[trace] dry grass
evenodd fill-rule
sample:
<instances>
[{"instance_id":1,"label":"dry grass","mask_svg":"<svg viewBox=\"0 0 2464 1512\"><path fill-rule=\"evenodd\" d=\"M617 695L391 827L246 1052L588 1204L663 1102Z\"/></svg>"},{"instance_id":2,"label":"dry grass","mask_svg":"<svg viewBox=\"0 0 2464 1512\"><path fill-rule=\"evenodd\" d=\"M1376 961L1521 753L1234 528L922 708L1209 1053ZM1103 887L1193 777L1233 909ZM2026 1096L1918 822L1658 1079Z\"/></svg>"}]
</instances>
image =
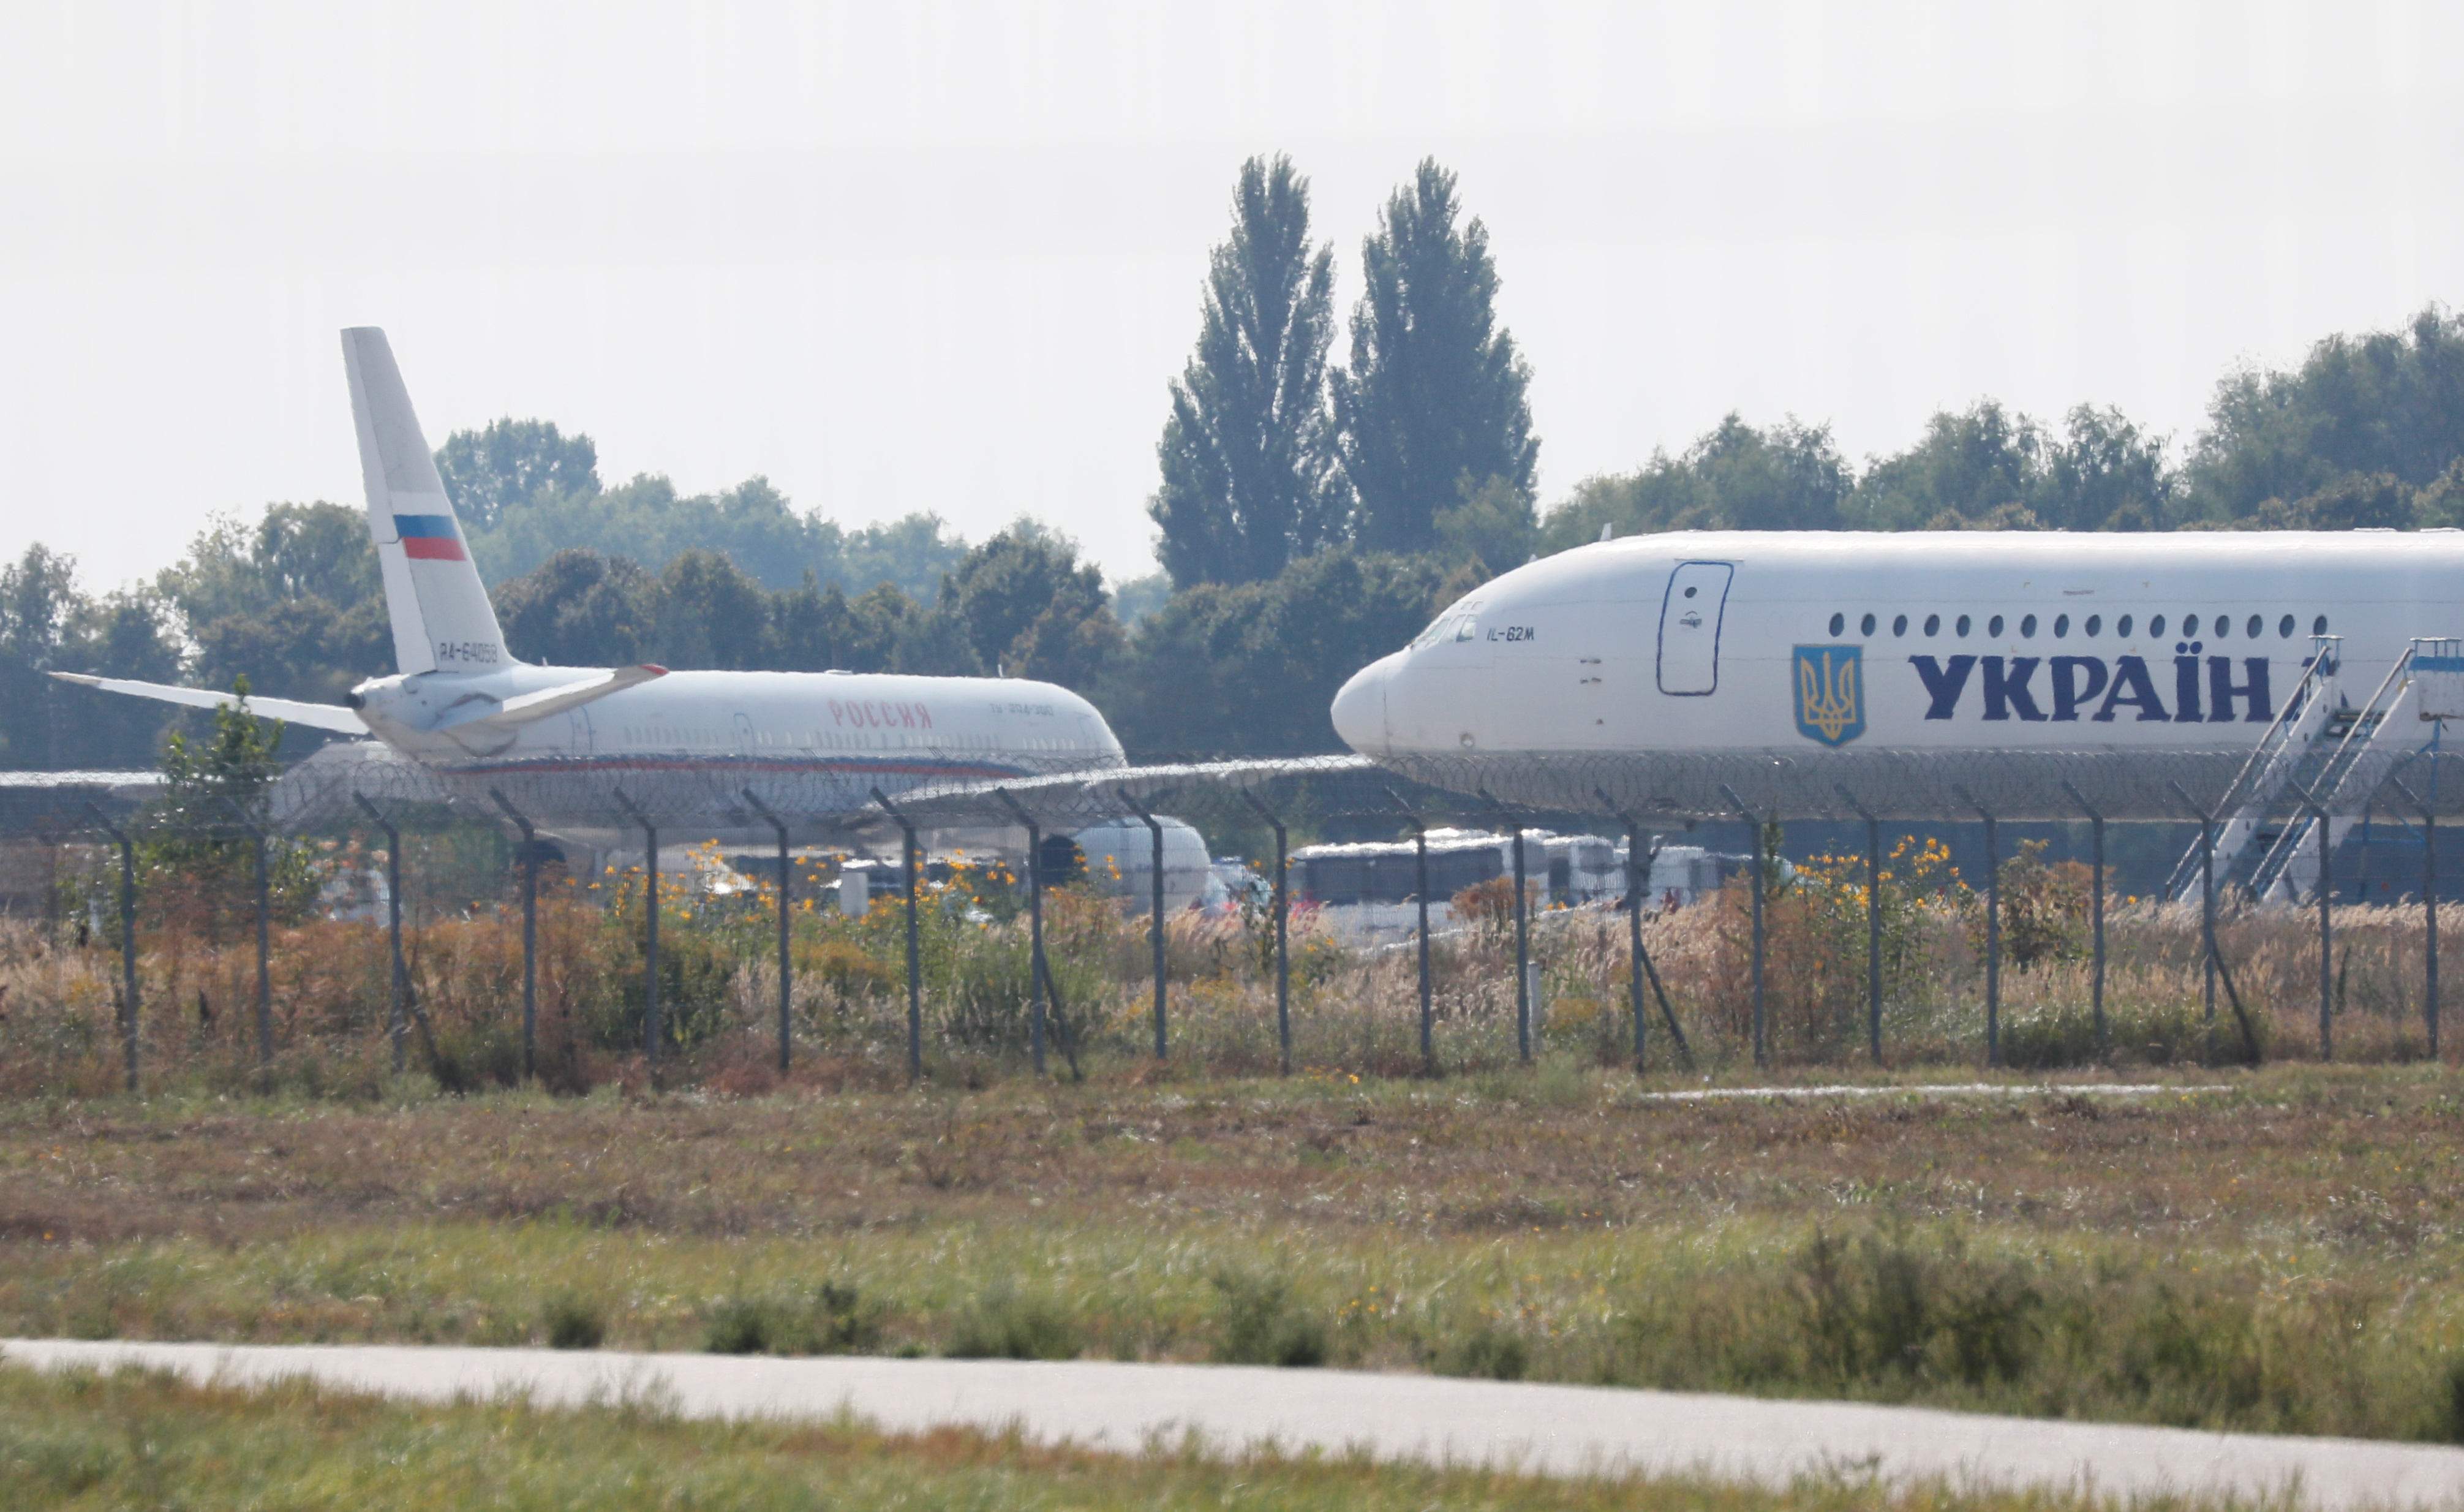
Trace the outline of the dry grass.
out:
<instances>
[{"instance_id":1,"label":"dry grass","mask_svg":"<svg viewBox=\"0 0 2464 1512\"><path fill-rule=\"evenodd\" d=\"M2118 900L2109 911L2106 1044L2094 1033L2081 878L2023 856L2006 867L2002 1057L2015 1066L2145 1065L2320 1058L2316 918L2287 909L2227 908L2220 945L2251 1022L2247 1036L2225 995L2211 1022L2204 1000L2196 907ZM254 954L251 932L195 908L148 915L140 934L143 1056L148 1086L373 1096L391 1067L384 931L366 924L310 920L275 930L273 966L275 1069L254 1067ZM671 1027L663 1082L741 1093L764 1087L777 992L766 899L716 899L684 888L663 909L662 997ZM1938 848L1907 840L1883 881L1884 1059L1894 1067L1976 1065L1986 1058L1982 903ZM639 883L615 878L550 892L540 916L539 1078L560 1091L641 1079L642 899ZM117 951L103 933L0 921L0 1095L99 1094L119 1085ZM519 919L498 899L413 911L407 945L418 1011L408 1034L410 1057L449 1089L519 1081ZM936 1078L978 1086L1019 1072L1027 1037L1028 957L1015 899L973 875L937 893L924 926L926 1056ZM1769 902L1768 1050L1778 1065L1856 1064L1864 1059L1866 909L1860 863L1819 859ZM796 919L794 1033L803 1051L857 1084L897 1085L905 1069L902 920L888 901L860 921L808 908ZM1292 1024L1296 1063L1370 1076L1416 1075L1421 1067L1413 952L1350 950L1306 910L1293 921ZM1145 920L1067 889L1047 899L1047 939L1057 994L1048 1038L1054 1068L1069 1077L1136 1064L1152 1040ZM1169 1012L1177 1062L1224 1076L1270 1073L1281 1061L1265 919L1172 920ZM2401 1063L2426 1055L2421 910L2356 905L2339 910L2332 987L2336 1059ZM1749 907L1743 887L1648 924L1645 935L1699 1068L1719 1074L1749 1062L1752 1046ZM1622 1065L1633 1054L1624 927L1611 913L1544 909L1532 932L1548 1002L1542 1044L1593 1065ZM1516 1059L1511 930L1493 919L1436 944L1433 997L1437 1062L1450 1074L1504 1067ZM493 887L441 838L433 876L406 889L419 899ZM1654 1057L1673 1063L1673 1045L1653 1012Z\"/></svg>"},{"instance_id":2,"label":"dry grass","mask_svg":"<svg viewBox=\"0 0 2464 1512\"><path fill-rule=\"evenodd\" d=\"M2202 1069L2239 1055L2238 1029L2202 1018L2194 911L2130 903L2112 918L2109 1054L2094 1042L2074 878L2006 873L2013 960L2004 978L2003 1049L2013 1062L2217 1089L2132 1100L2055 1092L1982 1101L1908 1092L1867 1101L1665 1103L1650 1094L1751 1077L1745 895L1650 923L1650 941L1699 1063L1679 1072L1657 1022L1654 1077L1632 1076L1622 930L1595 912L1549 912L1534 930L1551 1005L1536 1068L1516 1067L1508 932L1478 928L1436 950L1437 1079L1420 1078L1412 953L1349 952L1306 915L1294 929L1294 1078L1278 1079L1273 990L1260 920L1176 920L1171 930L1173 1060L1150 1057L1143 922L1085 894L1051 898L1052 1078L1024 1075L1026 946L1001 897L945 893L926 917L927 1083L905 1090L900 917L799 916L794 1074L771 1069L769 923L755 907L684 895L663 923L666 1001L683 1031L655 1087L637 1054L640 899L552 898L543 917L540 1083L518 1091L516 922L481 906L413 930L419 1023L407 1078L388 1071L383 934L360 924L306 923L277 937L275 1067L252 1066L252 949L165 922L144 933L146 1099L117 1098L111 952L23 925L1 926L0 1326L39 1333L255 1340L355 1339L1262 1360L1890 1400L2118 1419L2418 1438L2464 1436L2464 1162L2451 1073L2420 1056L2419 912L2356 907L2340 915L2338 1055L2375 1065L2317 1064L2315 932L2306 915L2233 912L2222 934L2266 1067ZM1861 1066L1865 900L1849 872L1817 868L1771 902L1770 1040L1777 1079L1973 1078L1983 1046L1978 901L1916 850L1885 892L1887 1071Z\"/></svg>"},{"instance_id":3,"label":"dry grass","mask_svg":"<svg viewBox=\"0 0 2464 1512\"><path fill-rule=\"evenodd\" d=\"M0 1105L0 1234L98 1243L186 1233L232 1243L350 1222L540 1220L679 1234L807 1236L939 1222L1015 1219L1064 1202L1082 1223L1169 1210L1187 1218L1482 1234L1571 1224L1644 1228L1719 1216L1782 1219L1881 1206L1906 1220L1958 1218L2169 1242L2246 1242L2265 1237L2363 1244L2390 1254L2443 1240L2457 1220L2458 1099L2437 1070L2303 1069L2188 1076L2216 1095L1930 1099L1917 1082L1903 1096L1853 1101L1648 1103L1651 1089L1556 1061L1536 1071L1435 1083L1375 1083L1318 1074L1281 1083L1105 1080L914 1095L805 1088L746 1101L690 1095L439 1099L406 1085L401 1101L55 1101Z\"/></svg>"},{"instance_id":4,"label":"dry grass","mask_svg":"<svg viewBox=\"0 0 2464 1512\"><path fill-rule=\"evenodd\" d=\"M2221 1077L2218 1091L2127 1100L2052 1092L1990 1102L1925 1095L1799 1104L1644 1102L1627 1080L1558 1060L1536 1071L1433 1084L1367 1081L1009 1083L979 1095L796 1092L753 1099L502 1096L367 1105L158 1101L14 1104L0 1120L0 1329L102 1337L546 1343L560 1317L582 1317L625 1347L1065 1354L1186 1360L1282 1352L1353 1366L1925 1402L1998 1411L2418 1438L2453 1435L2464 1339L2457 1101L2440 1071L2290 1068Z\"/></svg>"}]
</instances>

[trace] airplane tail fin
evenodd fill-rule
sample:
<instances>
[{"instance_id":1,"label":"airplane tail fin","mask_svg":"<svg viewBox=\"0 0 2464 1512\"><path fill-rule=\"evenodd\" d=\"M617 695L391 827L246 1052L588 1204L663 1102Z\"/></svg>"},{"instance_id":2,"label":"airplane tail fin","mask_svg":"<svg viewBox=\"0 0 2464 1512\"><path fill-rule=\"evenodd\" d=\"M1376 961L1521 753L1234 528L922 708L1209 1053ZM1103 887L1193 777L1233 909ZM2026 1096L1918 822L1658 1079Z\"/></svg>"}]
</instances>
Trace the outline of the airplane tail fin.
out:
<instances>
[{"instance_id":1,"label":"airplane tail fin","mask_svg":"<svg viewBox=\"0 0 2464 1512\"><path fill-rule=\"evenodd\" d=\"M379 553L400 673L483 674L511 663L493 606L471 555L382 328L344 329L342 342L366 494L369 523Z\"/></svg>"}]
</instances>

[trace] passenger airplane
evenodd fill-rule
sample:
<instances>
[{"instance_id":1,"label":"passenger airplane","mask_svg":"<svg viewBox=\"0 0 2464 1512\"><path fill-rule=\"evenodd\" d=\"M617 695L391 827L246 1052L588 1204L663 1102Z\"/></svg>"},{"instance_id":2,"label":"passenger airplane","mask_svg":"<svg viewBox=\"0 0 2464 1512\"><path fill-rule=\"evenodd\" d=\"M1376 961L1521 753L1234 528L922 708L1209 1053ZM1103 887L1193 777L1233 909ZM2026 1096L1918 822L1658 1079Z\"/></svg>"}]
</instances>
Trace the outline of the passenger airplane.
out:
<instances>
[{"instance_id":1,"label":"passenger airplane","mask_svg":"<svg viewBox=\"0 0 2464 1512\"><path fill-rule=\"evenodd\" d=\"M394 638L397 673L360 683L341 706L251 697L253 713L379 741L485 811L490 789L506 791L542 830L612 838L624 823L620 789L660 821L688 822L692 837L770 839L740 796L746 788L813 839L811 822L867 811L872 790L1120 766L1122 747L1097 710L1067 688L1024 679L830 673L671 672L657 666L589 669L525 664L510 654L383 331L357 327L341 334L366 496ZM198 708L232 703L229 693L58 673L64 680Z\"/></svg>"},{"instance_id":2,"label":"passenger airplane","mask_svg":"<svg viewBox=\"0 0 2464 1512\"><path fill-rule=\"evenodd\" d=\"M2415 639L2464 634L2464 533L2362 531L2328 533L1668 533L1595 543L1507 572L1444 612L1408 646L1363 669L1341 689L1331 713L1340 736L1364 757L1421 781L1556 808L1715 817L1759 814L1913 818L2186 818L2225 799L2264 738L2299 738L2314 751L2358 726L2380 746L2375 774L2436 749L2445 718L2464 713L2464 645L2411 647ZM2291 745L2277 778L2289 780L2303 758Z\"/></svg>"}]
</instances>

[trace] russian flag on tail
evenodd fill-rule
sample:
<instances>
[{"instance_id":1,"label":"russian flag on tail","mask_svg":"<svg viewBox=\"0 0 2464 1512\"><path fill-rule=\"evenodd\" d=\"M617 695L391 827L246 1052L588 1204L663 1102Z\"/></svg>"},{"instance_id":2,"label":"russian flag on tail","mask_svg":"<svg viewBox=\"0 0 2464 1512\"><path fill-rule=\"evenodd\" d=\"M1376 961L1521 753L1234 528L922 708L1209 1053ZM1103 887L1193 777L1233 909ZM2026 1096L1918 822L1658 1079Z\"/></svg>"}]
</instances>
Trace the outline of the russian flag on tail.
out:
<instances>
[{"instance_id":1,"label":"russian flag on tail","mask_svg":"<svg viewBox=\"0 0 2464 1512\"><path fill-rule=\"evenodd\" d=\"M454 520L451 515L396 515L392 518L407 557L417 560L463 561L469 559Z\"/></svg>"}]
</instances>

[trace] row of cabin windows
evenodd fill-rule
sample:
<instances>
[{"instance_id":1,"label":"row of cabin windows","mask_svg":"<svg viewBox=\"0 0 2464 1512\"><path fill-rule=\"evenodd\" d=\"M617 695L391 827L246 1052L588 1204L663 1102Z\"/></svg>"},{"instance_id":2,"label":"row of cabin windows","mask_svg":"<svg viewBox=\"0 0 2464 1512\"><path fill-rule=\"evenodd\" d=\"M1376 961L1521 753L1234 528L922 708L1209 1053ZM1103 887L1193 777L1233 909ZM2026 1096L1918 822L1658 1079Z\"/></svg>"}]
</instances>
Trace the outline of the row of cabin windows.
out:
<instances>
[{"instance_id":1,"label":"row of cabin windows","mask_svg":"<svg viewBox=\"0 0 2464 1512\"><path fill-rule=\"evenodd\" d=\"M2207 635L2219 641L2233 636L2234 626L2232 615L2219 613L2205 618L2195 612L2182 617L2180 634L2186 638L2201 636L2204 622ZM2249 614L2241 630L2246 638L2260 638L2268 628L2263 614ZM2088 614L2078 627L2088 638L2101 635L2105 626L2101 614ZM2074 628L2071 616L2064 612L2054 617L2050 628L2054 638L2066 638ZM2034 638L2040 629L2038 616L2031 612L2019 618L2018 633L2022 638ZM2275 625L2278 638L2290 638L2297 630L2297 616L2284 612ZM2134 615L2123 612L2112 624L2115 634L2126 638L2134 633ZM2148 636L2160 638L2167 634L2167 617L2161 613L2150 617L2145 628ZM1970 615L1960 613L1950 625L1955 637L1969 637L1973 627ZM1921 632L1927 637L1937 636L1944 627L1941 614L1926 614ZM1996 613L1987 621L1986 634L1990 639L2004 635L2005 616ZM1829 620L1829 634L1836 637L1846 633L1847 615L1835 611ZM1877 634L1878 615L1867 611L1859 623L1861 634L1869 637ZM1893 617L1891 634L1902 638L1909 633L1910 617L1903 613ZM2312 620L2310 634L2322 636L2328 633L2329 617L2321 613Z\"/></svg>"},{"instance_id":2,"label":"row of cabin windows","mask_svg":"<svg viewBox=\"0 0 2464 1512\"><path fill-rule=\"evenodd\" d=\"M755 733L756 747L800 749L901 749L915 746L940 749L1012 750L1034 751L1077 749L1069 742L1047 739L1026 739L1005 743L988 734L938 731L930 739L910 740L903 732L788 732L767 731ZM671 746L710 745L735 747L742 737L729 730L661 727L622 727L618 736L627 745Z\"/></svg>"}]
</instances>

